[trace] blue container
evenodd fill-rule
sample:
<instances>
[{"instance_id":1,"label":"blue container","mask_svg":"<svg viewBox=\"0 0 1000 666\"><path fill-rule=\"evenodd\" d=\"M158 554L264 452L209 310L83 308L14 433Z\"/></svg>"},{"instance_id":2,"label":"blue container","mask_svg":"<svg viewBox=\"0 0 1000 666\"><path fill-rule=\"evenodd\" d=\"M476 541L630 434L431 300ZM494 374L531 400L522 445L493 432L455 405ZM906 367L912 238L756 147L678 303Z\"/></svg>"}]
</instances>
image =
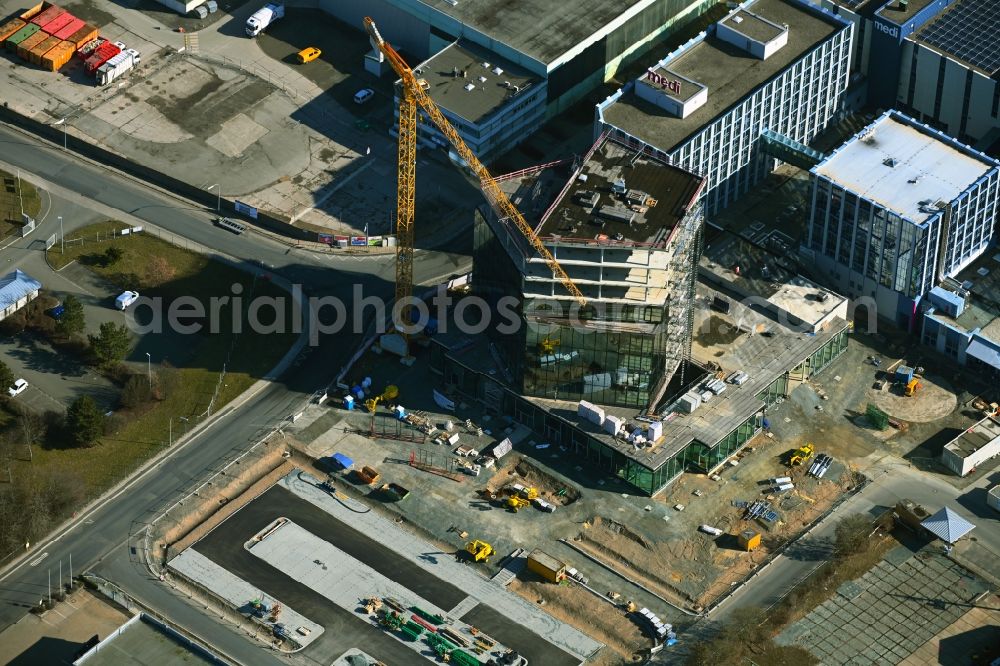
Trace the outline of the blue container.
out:
<instances>
[{"instance_id":1,"label":"blue container","mask_svg":"<svg viewBox=\"0 0 1000 666\"><path fill-rule=\"evenodd\" d=\"M355 400L353 396L347 395L349 396L345 396L343 401L345 409L350 411L354 409Z\"/></svg>"},{"instance_id":2,"label":"blue container","mask_svg":"<svg viewBox=\"0 0 1000 666\"><path fill-rule=\"evenodd\" d=\"M914 371L912 367L901 365L896 369L896 381L904 383L909 383L913 379Z\"/></svg>"}]
</instances>

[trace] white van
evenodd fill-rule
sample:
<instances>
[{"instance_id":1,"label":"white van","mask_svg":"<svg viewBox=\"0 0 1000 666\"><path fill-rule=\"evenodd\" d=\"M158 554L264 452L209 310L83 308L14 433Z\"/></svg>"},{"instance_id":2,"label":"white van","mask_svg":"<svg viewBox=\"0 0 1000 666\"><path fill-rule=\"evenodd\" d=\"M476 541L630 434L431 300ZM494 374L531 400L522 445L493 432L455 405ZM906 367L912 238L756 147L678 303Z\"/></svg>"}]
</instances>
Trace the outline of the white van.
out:
<instances>
[{"instance_id":1,"label":"white van","mask_svg":"<svg viewBox=\"0 0 1000 666\"><path fill-rule=\"evenodd\" d=\"M116 309L124 311L126 309L136 301L139 297L138 292L132 291L125 291L116 298L115 303Z\"/></svg>"}]
</instances>

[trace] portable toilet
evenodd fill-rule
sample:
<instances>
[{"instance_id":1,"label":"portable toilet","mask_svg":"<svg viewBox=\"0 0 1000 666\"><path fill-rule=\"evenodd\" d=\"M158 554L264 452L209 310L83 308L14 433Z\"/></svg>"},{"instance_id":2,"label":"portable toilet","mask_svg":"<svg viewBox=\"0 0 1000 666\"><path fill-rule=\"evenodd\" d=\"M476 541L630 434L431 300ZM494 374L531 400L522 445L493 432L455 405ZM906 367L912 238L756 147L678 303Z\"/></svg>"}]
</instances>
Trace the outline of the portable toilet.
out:
<instances>
[{"instance_id":1,"label":"portable toilet","mask_svg":"<svg viewBox=\"0 0 1000 666\"><path fill-rule=\"evenodd\" d=\"M394 406L394 414L397 419L401 421L405 420L406 414L404 407L400 405Z\"/></svg>"},{"instance_id":2,"label":"portable toilet","mask_svg":"<svg viewBox=\"0 0 1000 666\"><path fill-rule=\"evenodd\" d=\"M748 529L741 532L738 536L738 542L741 549L749 552L754 550L760 546L761 538L761 534L752 529Z\"/></svg>"},{"instance_id":3,"label":"portable toilet","mask_svg":"<svg viewBox=\"0 0 1000 666\"><path fill-rule=\"evenodd\" d=\"M346 395L343 400L345 409L349 411L353 411L355 401L354 397L350 395Z\"/></svg>"}]
</instances>

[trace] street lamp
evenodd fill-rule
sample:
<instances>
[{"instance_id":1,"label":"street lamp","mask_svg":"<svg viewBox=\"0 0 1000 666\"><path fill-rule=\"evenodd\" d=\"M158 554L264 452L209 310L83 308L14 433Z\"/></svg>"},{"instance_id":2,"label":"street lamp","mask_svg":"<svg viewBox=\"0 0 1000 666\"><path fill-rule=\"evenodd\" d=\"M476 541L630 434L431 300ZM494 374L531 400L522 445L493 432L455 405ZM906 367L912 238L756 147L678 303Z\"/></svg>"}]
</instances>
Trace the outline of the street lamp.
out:
<instances>
[{"instance_id":1,"label":"street lamp","mask_svg":"<svg viewBox=\"0 0 1000 666\"><path fill-rule=\"evenodd\" d=\"M147 360L147 374L150 391L152 389L151 374L151 356L149 352L146 352Z\"/></svg>"},{"instance_id":2,"label":"street lamp","mask_svg":"<svg viewBox=\"0 0 1000 666\"><path fill-rule=\"evenodd\" d=\"M171 416L169 420L168 443L168 445L172 445L172 425L173 417ZM177 418L186 424L189 420L189 419L181 416Z\"/></svg>"},{"instance_id":3,"label":"street lamp","mask_svg":"<svg viewBox=\"0 0 1000 666\"><path fill-rule=\"evenodd\" d=\"M214 184L206 188L207 191L211 191L214 188L219 188L217 191L217 212L221 210L221 188L219 184Z\"/></svg>"},{"instance_id":4,"label":"street lamp","mask_svg":"<svg viewBox=\"0 0 1000 666\"><path fill-rule=\"evenodd\" d=\"M67 131L66 133L67 118L64 117L59 120L51 124L55 126L61 125L63 126L64 142L64 150L68 149L67 148Z\"/></svg>"}]
</instances>

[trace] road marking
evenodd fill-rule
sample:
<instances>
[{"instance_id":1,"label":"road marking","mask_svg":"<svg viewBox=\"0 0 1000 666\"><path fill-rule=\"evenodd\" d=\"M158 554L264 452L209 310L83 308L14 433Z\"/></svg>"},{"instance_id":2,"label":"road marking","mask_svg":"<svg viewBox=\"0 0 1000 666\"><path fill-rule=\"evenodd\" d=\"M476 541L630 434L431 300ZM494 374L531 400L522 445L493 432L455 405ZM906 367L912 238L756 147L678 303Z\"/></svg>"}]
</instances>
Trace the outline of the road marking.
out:
<instances>
[{"instance_id":1,"label":"road marking","mask_svg":"<svg viewBox=\"0 0 1000 666\"><path fill-rule=\"evenodd\" d=\"M44 552L38 557L34 560L29 563L29 566L34 567L40 563L48 556L48 552Z\"/></svg>"}]
</instances>

